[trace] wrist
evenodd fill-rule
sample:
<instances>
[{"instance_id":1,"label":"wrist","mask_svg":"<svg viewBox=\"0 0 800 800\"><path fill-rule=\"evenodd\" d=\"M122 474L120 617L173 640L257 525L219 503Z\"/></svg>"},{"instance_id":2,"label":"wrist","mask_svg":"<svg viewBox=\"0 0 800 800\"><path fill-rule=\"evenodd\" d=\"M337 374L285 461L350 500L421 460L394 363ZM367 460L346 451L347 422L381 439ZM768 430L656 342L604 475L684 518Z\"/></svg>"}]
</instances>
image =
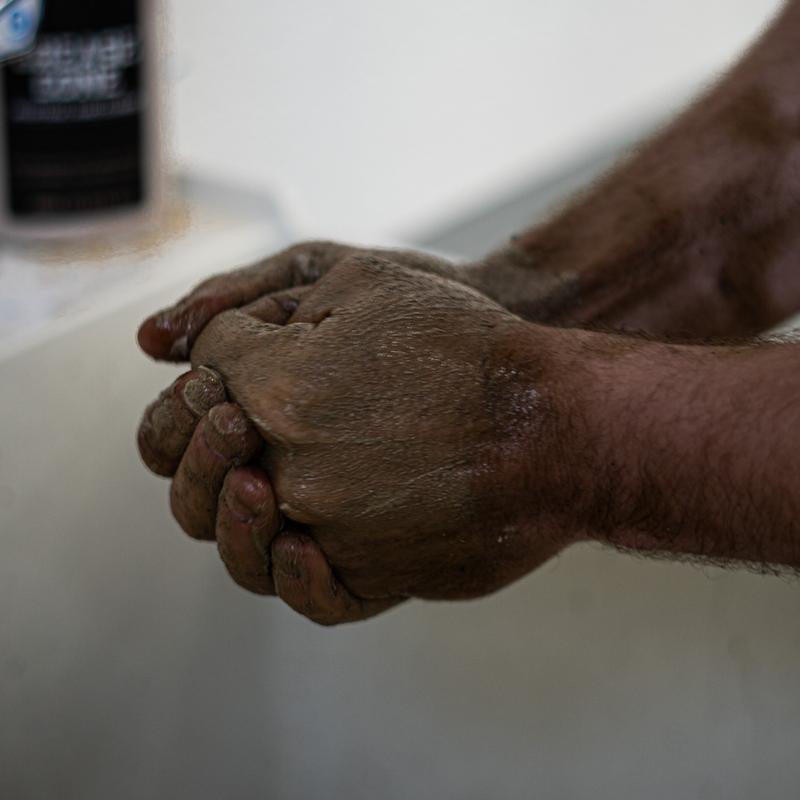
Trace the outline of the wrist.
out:
<instances>
[{"instance_id":1,"label":"wrist","mask_svg":"<svg viewBox=\"0 0 800 800\"><path fill-rule=\"evenodd\" d=\"M722 530L720 518L708 520L708 493L728 482L746 487L746 478L721 469L727 463L723 452L714 460L714 448L730 444L717 425L719 398L736 384L729 367L748 351L733 348L687 347L586 331L549 328L520 322L506 345L503 374L513 376L503 388L504 406L496 445L503 468L499 491L505 492L505 506L515 510L518 524L526 531L534 557L539 551L542 534L559 550L577 541L590 540L638 551L693 552L698 526L712 524ZM717 469L709 475L709 466L717 461Z\"/></svg>"},{"instance_id":2,"label":"wrist","mask_svg":"<svg viewBox=\"0 0 800 800\"><path fill-rule=\"evenodd\" d=\"M695 519L685 511L697 505L694 496L705 483L703 453L707 448L700 439L711 435L715 391L701 398L700 385L713 379L707 367L714 362L714 348L695 348L618 336L603 336L592 341L591 351L583 361L588 430L595 445L594 478L590 491L586 519L587 539L635 551L679 550L677 539Z\"/></svg>"},{"instance_id":3,"label":"wrist","mask_svg":"<svg viewBox=\"0 0 800 800\"><path fill-rule=\"evenodd\" d=\"M496 511L510 529L518 532L526 547L521 555L528 571L570 544L589 538L593 517L592 501L598 462L603 459L603 440L596 429L591 404L595 398L587 391L586 342L601 334L546 327L517 320L498 336L492 354L487 390L493 423L493 432L490 461L495 467L486 471L492 483L488 494L497 499Z\"/></svg>"},{"instance_id":4,"label":"wrist","mask_svg":"<svg viewBox=\"0 0 800 800\"><path fill-rule=\"evenodd\" d=\"M495 426L490 458L476 474L491 512L483 517L487 531L518 543L511 553L519 573L530 571L573 542L591 540L640 553L662 553L721 561L731 560L796 565L798 507L794 450L774 447L775 440L790 440L800 421L800 409L794 401L800 386L793 346L691 347L584 331L547 328L518 321L498 337L485 386ZM777 399L775 376L783 376Z\"/></svg>"}]
</instances>

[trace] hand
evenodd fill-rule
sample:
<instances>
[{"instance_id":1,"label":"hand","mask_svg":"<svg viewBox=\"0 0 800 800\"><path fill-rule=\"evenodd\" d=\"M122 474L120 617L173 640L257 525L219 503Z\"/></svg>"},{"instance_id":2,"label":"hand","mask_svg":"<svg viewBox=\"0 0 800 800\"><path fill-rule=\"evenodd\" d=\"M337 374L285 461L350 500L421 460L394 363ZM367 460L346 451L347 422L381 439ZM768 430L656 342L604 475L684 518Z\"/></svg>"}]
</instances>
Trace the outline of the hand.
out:
<instances>
[{"instance_id":1,"label":"hand","mask_svg":"<svg viewBox=\"0 0 800 800\"><path fill-rule=\"evenodd\" d=\"M244 588L267 595L276 593L269 569L269 543L279 524L272 493L266 473L252 465L241 469L253 456L253 437L239 433L250 426L245 417L233 404L225 404L225 390L209 370L185 373L147 409L138 434L139 450L146 465L157 474L173 478L170 497L174 515L186 532L197 539L217 539L221 555L234 579ZM207 322L217 313L262 298L262 316L271 304L271 321L284 324L297 304L298 289L314 282L342 259L356 253L390 255L395 262L423 271L465 279L468 271L426 254L407 251L365 250L337 243L313 242L300 244L249 267L213 277L199 286L179 303L149 318L140 328L139 341L144 350L156 359L187 360L190 347ZM296 573L301 561L304 575L314 580L294 587L284 580L282 596L293 608L326 624L360 620L387 608L387 603L365 603L351 596L337 583L319 548L308 537L284 533L277 563Z\"/></svg>"},{"instance_id":2,"label":"hand","mask_svg":"<svg viewBox=\"0 0 800 800\"><path fill-rule=\"evenodd\" d=\"M245 411L267 443L262 458L290 530L308 535L326 554L339 580L354 596L387 605L408 597L457 598L478 596L502 587L542 563L576 538L575 504L565 503L564 470L552 460L564 452L561 433L570 427L559 418L553 389L558 372L547 360L549 338L560 334L528 325L468 287L363 255L343 260L301 299L287 326L261 322L274 317L274 301L259 301L241 311L229 311L214 318L196 341L191 355L195 368L209 367L220 374L231 396ZM287 558L295 567L284 575L278 563L286 552L297 556L298 540L279 535L272 543L272 575L279 592L281 582L309 580L298 558ZM517 360L514 344L522 339L541 354Z\"/></svg>"},{"instance_id":3,"label":"hand","mask_svg":"<svg viewBox=\"0 0 800 800\"><path fill-rule=\"evenodd\" d=\"M470 271L428 254L413 251L364 249L330 242L309 242L299 244L250 266L215 276L202 283L175 305L148 318L140 328L138 337L142 350L158 360L187 361L194 341L209 321L220 312L245 305L265 296L271 296L278 305L287 299L286 291L312 285L342 260L357 254L388 258L395 264L467 282Z\"/></svg>"},{"instance_id":4,"label":"hand","mask_svg":"<svg viewBox=\"0 0 800 800\"><path fill-rule=\"evenodd\" d=\"M245 588L264 594L278 593L293 608L319 622L330 624L363 619L388 607L388 602L366 602L350 594L335 578L321 550L312 539L295 531L283 531L279 547L270 552L270 543L279 528L274 499L266 473L251 464L243 469L253 456L252 437L240 433L249 426L245 416L231 404L215 409L226 400L224 389L208 370L185 374L148 409L139 432L139 448L145 463L157 474L174 477L171 490L172 511L183 528L193 537L218 540L221 555L235 580ZM316 270L325 271L356 250L340 245L311 244L298 246L256 266L209 280L175 307L149 319L140 330L140 340L152 356L178 358L213 313L235 302L242 302L293 274L301 281L313 277ZM309 286L265 295L257 308L261 320L285 324ZM457 274L463 281L476 274L425 255L391 251L391 255L416 269L442 275ZM274 571L303 577L290 581L285 578L277 588L271 578L270 559ZM238 508L238 517L230 508Z\"/></svg>"},{"instance_id":5,"label":"hand","mask_svg":"<svg viewBox=\"0 0 800 800\"><path fill-rule=\"evenodd\" d=\"M146 411L138 432L139 450L146 465L156 474L172 477L170 496L172 511L182 528L195 539L217 540L219 552L232 578L242 587L257 594L280 596L290 607L321 624L329 625L363 620L397 603L393 602L366 602L351 595L336 579L319 547L306 535L286 530L281 534L279 548L271 547L282 525L267 474L249 462L263 449L263 441L239 407L226 402L226 393L219 376L206 368L182 374ZM276 588L272 572L286 576Z\"/></svg>"}]
</instances>

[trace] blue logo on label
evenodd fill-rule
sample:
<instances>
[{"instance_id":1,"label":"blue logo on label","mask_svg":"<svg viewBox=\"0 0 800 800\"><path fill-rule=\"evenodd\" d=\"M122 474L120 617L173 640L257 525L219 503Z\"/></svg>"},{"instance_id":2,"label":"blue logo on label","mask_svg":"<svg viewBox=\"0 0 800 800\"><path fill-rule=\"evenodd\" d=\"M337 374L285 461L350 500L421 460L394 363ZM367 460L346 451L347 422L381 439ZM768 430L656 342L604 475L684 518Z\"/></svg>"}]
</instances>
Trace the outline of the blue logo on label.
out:
<instances>
[{"instance_id":1,"label":"blue logo on label","mask_svg":"<svg viewBox=\"0 0 800 800\"><path fill-rule=\"evenodd\" d=\"M31 49L35 43L35 39L43 11L43 0L0 0L0 61L20 55Z\"/></svg>"},{"instance_id":2,"label":"blue logo on label","mask_svg":"<svg viewBox=\"0 0 800 800\"><path fill-rule=\"evenodd\" d=\"M11 34L14 38L19 39L26 37L29 35L33 26L33 19L25 10L13 10L10 16L10 26Z\"/></svg>"}]
</instances>

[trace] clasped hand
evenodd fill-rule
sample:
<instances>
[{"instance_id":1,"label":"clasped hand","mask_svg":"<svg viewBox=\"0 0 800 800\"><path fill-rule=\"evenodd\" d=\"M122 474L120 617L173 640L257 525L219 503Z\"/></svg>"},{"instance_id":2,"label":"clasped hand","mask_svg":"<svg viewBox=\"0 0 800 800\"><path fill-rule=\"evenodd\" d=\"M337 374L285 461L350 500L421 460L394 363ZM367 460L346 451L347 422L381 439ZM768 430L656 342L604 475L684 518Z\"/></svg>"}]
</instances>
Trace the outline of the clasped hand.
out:
<instances>
[{"instance_id":1,"label":"clasped hand","mask_svg":"<svg viewBox=\"0 0 800 800\"><path fill-rule=\"evenodd\" d=\"M259 266L208 281L175 307L145 322L139 342L153 356L174 359L190 355L192 371L180 377L146 412L139 431L139 449L146 464L157 474L171 477L171 509L182 528L194 538L216 540L223 561L237 584L260 594L277 594L291 607L322 625L363 619L410 598L451 599L481 596L517 579L570 543L573 528L544 506L534 526L524 497L546 495L547 471L530 467L532 450L539 459L557 445L547 358L529 364L515 357L515 342L547 333L524 322L456 278L456 268L418 254L371 252L315 244L290 250Z\"/></svg>"}]
</instances>

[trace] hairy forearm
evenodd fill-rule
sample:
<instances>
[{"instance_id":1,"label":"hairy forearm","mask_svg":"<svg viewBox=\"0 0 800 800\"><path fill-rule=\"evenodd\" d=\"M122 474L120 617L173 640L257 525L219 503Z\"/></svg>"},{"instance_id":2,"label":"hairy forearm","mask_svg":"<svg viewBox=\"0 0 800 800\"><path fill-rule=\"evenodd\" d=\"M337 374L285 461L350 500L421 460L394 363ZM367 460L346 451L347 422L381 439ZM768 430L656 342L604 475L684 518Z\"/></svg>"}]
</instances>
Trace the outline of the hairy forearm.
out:
<instances>
[{"instance_id":1,"label":"hairy forearm","mask_svg":"<svg viewBox=\"0 0 800 800\"><path fill-rule=\"evenodd\" d=\"M800 90L800 0L794 0L737 66L687 112L549 222L526 232L477 267L479 287L527 319L565 325L600 325L670 336L721 337L762 331L800 308Z\"/></svg>"},{"instance_id":2,"label":"hairy forearm","mask_svg":"<svg viewBox=\"0 0 800 800\"><path fill-rule=\"evenodd\" d=\"M757 343L747 347L700 347L668 345L609 336L589 339L582 348L586 369L580 372L591 437L585 449L591 476L585 510L587 537L639 552L695 557L718 562L735 561L800 570L800 456L797 445L800 434L800 345Z\"/></svg>"}]
</instances>

